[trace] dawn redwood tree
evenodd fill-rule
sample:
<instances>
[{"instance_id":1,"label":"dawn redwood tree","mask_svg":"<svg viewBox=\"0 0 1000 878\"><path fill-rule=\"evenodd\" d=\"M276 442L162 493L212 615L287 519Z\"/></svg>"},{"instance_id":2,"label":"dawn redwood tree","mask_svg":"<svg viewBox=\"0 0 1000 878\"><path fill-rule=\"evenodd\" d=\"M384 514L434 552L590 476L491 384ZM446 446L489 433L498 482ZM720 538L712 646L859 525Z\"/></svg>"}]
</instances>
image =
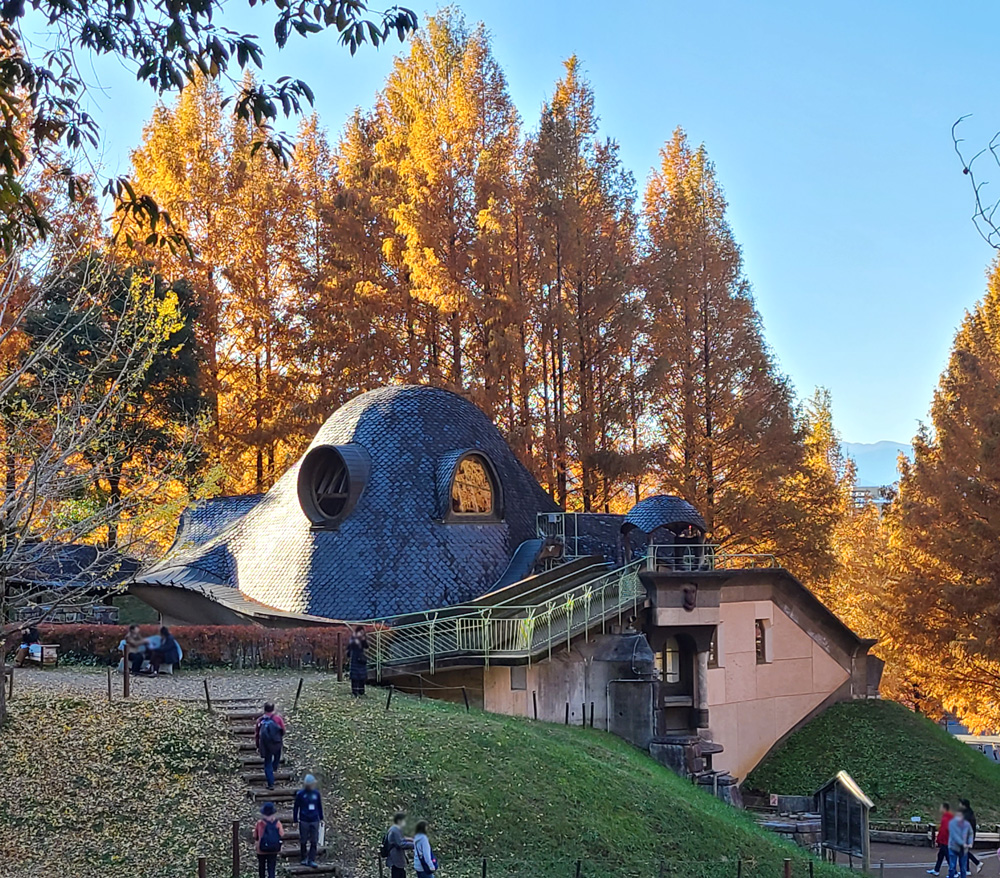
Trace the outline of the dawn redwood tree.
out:
<instances>
[{"instance_id":1,"label":"dawn redwood tree","mask_svg":"<svg viewBox=\"0 0 1000 878\"><path fill-rule=\"evenodd\" d=\"M956 335L949 360L933 399L930 426L915 437L913 463L904 462L899 496L895 504L900 569L892 589L892 606L887 635L904 656L924 695L932 695L976 730L1000 728L1000 709L994 696L1000 683L1000 644L996 635L1000 621L1000 457L1000 263L994 263L984 298L965 317Z\"/></svg>"},{"instance_id":2,"label":"dawn redwood tree","mask_svg":"<svg viewBox=\"0 0 1000 878\"><path fill-rule=\"evenodd\" d=\"M661 167L651 175L644 200L645 243L641 271L647 313L651 366L647 375L650 406L661 434L657 464L664 490L681 495L701 510L715 542L783 552L776 538L789 511L784 482L802 465L802 429L795 416L792 388L775 367L743 268L740 251L726 219L726 202L704 147L692 147L680 128L661 152Z\"/></svg>"},{"instance_id":3,"label":"dawn redwood tree","mask_svg":"<svg viewBox=\"0 0 1000 878\"><path fill-rule=\"evenodd\" d=\"M538 357L542 381L544 437L542 447L550 493L563 505L574 503L584 511L595 511L609 503L612 487L623 474L617 462L628 441L628 393L622 394L622 384L628 380L629 354L637 336L640 303L632 285L637 227L634 180L621 163L616 142L600 138L593 91L575 56L564 62L565 74L543 108L538 130L529 147L530 165L528 184L535 209L530 228L535 254L535 319L539 329Z\"/></svg>"},{"instance_id":4,"label":"dawn redwood tree","mask_svg":"<svg viewBox=\"0 0 1000 878\"><path fill-rule=\"evenodd\" d=\"M76 0L8 0L0 4L0 248L5 253L52 228L31 191L19 179L31 160L60 174L72 199L89 189L66 156L98 144L100 129L86 108L87 85L83 76L88 56L112 56L159 94L181 91L200 74L215 80L238 80L232 72L263 66L263 52L256 36L234 32L225 26L222 0L179 0L166 4L142 0L113 0L98 5ZM353 54L362 43L383 44L393 33L402 40L417 24L412 11L397 7L370 14L365 0L317 0L313 3L275 3L274 8L274 38L280 49L293 37L334 30ZM290 146L286 139L274 135L269 126L281 115L287 116L313 101L312 89L304 81L283 77L271 84L244 80L229 97L234 117L250 123L261 134L259 144L283 161L288 159ZM153 199L137 192L126 178L108 181L104 193L116 196L123 219L137 219L149 227L148 237L175 245L180 241ZM21 34L42 21L49 37L45 47L36 47ZM30 113L32 122L26 129L21 120Z\"/></svg>"}]
</instances>

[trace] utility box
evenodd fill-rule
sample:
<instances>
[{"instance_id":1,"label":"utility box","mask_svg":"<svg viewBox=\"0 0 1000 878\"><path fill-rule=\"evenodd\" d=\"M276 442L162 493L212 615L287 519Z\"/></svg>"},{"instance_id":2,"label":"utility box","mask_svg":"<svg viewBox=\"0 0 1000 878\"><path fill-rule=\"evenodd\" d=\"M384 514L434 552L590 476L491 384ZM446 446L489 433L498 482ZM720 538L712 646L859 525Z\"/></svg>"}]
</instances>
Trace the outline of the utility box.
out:
<instances>
[{"instance_id":1,"label":"utility box","mask_svg":"<svg viewBox=\"0 0 1000 878\"><path fill-rule=\"evenodd\" d=\"M821 843L824 850L841 853L861 859L863 871L868 872L870 865L869 812L875 805L846 771L841 771L815 793L816 808L821 818Z\"/></svg>"}]
</instances>

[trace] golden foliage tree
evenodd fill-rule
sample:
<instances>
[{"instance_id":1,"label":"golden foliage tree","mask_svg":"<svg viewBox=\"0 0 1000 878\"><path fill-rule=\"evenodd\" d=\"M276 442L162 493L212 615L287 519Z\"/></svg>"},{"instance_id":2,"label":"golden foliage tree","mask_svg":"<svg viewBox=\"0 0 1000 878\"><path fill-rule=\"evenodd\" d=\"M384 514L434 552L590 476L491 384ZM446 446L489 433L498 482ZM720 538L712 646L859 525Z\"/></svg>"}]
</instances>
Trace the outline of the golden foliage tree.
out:
<instances>
[{"instance_id":1,"label":"golden foliage tree","mask_svg":"<svg viewBox=\"0 0 1000 878\"><path fill-rule=\"evenodd\" d=\"M996 637L1000 616L997 583L1000 579L1000 451L1000 264L994 264L985 296L965 317L955 337L952 352L934 397L931 411L932 429L922 429L914 441L914 463L904 463L896 512L899 570L892 583L892 612L886 624L887 636L900 651L921 698L938 700L945 708L956 711L975 730L1000 728L1000 709L994 696L1000 681L1000 648Z\"/></svg>"}]
</instances>

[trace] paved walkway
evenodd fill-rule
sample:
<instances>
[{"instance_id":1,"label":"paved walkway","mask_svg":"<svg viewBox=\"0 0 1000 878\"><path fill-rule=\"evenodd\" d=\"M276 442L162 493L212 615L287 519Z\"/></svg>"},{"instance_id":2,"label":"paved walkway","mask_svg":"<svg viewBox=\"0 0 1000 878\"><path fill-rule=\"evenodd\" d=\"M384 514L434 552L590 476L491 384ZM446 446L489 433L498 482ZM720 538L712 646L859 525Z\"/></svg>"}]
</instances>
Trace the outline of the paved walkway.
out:
<instances>
[{"instance_id":1,"label":"paved walkway","mask_svg":"<svg viewBox=\"0 0 1000 878\"><path fill-rule=\"evenodd\" d=\"M311 680L330 679L330 672L270 670L246 671L184 669L172 676L133 676L130 680L130 695L134 698L161 698L204 701L204 681L208 680L211 697L220 699L247 698L261 701L270 700L290 708L300 677L305 680L303 692L308 692ZM20 691L82 693L107 697L107 667L66 666L46 669L31 667L15 669L14 692ZM122 676L112 670L112 695L115 700L122 697Z\"/></svg>"},{"instance_id":2,"label":"paved walkway","mask_svg":"<svg viewBox=\"0 0 1000 878\"><path fill-rule=\"evenodd\" d=\"M917 846L874 843L871 847L872 873L877 875L879 870L879 861L884 860L884 872L892 878L928 878L926 870L934 866L937 852L936 848ZM997 851L987 848L975 850L976 855L983 863L982 871L978 874L984 878L998 878ZM947 868L946 863L941 872L941 878L946 878ZM846 865L845 859L838 855L838 864ZM856 860L854 867L860 871L860 864ZM972 877L977 874L973 870Z\"/></svg>"}]
</instances>

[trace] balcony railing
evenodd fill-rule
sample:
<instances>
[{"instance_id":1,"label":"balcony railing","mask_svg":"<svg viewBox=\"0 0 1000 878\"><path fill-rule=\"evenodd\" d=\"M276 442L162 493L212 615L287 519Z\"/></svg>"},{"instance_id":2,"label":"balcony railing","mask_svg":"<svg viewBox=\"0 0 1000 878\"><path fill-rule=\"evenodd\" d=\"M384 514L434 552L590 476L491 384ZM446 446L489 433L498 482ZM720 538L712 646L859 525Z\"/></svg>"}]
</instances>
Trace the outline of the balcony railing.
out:
<instances>
[{"instance_id":1,"label":"balcony railing","mask_svg":"<svg viewBox=\"0 0 1000 878\"><path fill-rule=\"evenodd\" d=\"M776 568L781 566L775 555L766 553L743 553L726 551L724 547L711 544L676 544L649 545L644 559L645 569L658 572L689 572L734 569L747 569Z\"/></svg>"},{"instance_id":2,"label":"balcony railing","mask_svg":"<svg viewBox=\"0 0 1000 878\"><path fill-rule=\"evenodd\" d=\"M379 678L385 667L426 667L432 674L439 663L489 665L500 660L506 664L529 662L538 657L551 657L553 649L565 645L568 650L574 637L582 635L586 638L599 625L603 633L611 620L628 612L635 615L647 596L638 575L646 562L636 561L624 567L608 571L561 593L532 605L520 606L501 605L467 609L455 608L443 610L421 620L390 627L377 625L373 633L376 672Z\"/></svg>"}]
</instances>

